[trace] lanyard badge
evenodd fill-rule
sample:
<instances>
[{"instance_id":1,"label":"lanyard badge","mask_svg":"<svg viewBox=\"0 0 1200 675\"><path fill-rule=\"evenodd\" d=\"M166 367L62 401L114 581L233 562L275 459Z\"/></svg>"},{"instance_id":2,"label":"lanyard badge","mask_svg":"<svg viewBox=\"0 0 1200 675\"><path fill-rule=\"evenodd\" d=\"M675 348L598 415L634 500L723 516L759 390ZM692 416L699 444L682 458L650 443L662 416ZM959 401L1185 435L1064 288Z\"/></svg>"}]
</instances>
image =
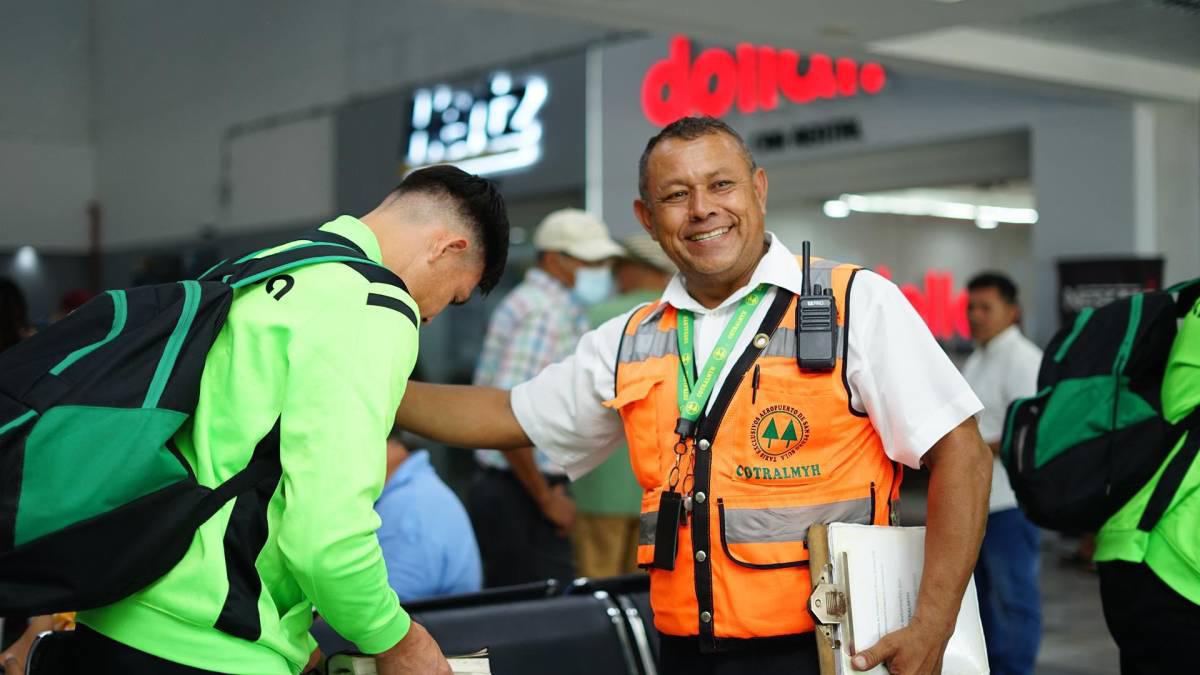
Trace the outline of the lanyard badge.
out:
<instances>
[{"instance_id":1,"label":"lanyard badge","mask_svg":"<svg viewBox=\"0 0 1200 675\"><path fill-rule=\"evenodd\" d=\"M680 369L678 378L677 397L680 415L674 428L679 437L674 447L675 461L668 478L668 489L661 493L657 520L653 568L673 571L678 545L678 528L686 521L685 496L689 503L694 472L695 457L692 451L699 419L711 396L719 374L723 370L736 342L768 290L768 286L762 283L742 300L703 367L698 373L695 368L694 347L694 317L690 311L680 309L677 313L677 329Z\"/></svg>"}]
</instances>

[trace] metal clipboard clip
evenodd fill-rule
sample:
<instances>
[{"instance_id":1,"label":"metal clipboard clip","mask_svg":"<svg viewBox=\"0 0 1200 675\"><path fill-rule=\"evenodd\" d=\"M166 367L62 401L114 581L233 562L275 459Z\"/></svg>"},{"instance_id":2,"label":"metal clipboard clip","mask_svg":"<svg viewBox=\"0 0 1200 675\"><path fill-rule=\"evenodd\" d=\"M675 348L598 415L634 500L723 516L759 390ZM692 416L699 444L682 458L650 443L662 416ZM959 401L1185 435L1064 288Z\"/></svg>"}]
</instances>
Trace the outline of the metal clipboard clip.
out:
<instances>
[{"instance_id":1,"label":"metal clipboard clip","mask_svg":"<svg viewBox=\"0 0 1200 675\"><path fill-rule=\"evenodd\" d=\"M816 629L823 634L828 644L836 651L842 648L842 637L844 637L850 653L854 653L854 646L849 587L847 554L842 552L841 559L842 579L841 583L834 583L832 562L828 562L821 566L817 582L814 586L809 601L810 609L816 621ZM841 631L834 632L839 626Z\"/></svg>"}]
</instances>

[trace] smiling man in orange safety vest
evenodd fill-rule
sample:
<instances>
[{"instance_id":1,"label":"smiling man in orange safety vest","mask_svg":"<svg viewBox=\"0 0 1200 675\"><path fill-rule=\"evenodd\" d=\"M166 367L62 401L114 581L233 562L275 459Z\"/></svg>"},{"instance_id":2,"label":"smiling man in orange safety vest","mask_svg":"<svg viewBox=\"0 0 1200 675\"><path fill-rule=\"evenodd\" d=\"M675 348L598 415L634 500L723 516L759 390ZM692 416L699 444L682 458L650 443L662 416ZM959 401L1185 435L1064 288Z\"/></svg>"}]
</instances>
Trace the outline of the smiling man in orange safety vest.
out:
<instances>
[{"instance_id":1,"label":"smiling man in orange safety vest","mask_svg":"<svg viewBox=\"0 0 1200 675\"><path fill-rule=\"evenodd\" d=\"M903 465L931 469L924 575L910 625L859 651L854 664L860 671L885 662L893 674L937 674L984 534L992 461L973 418L982 406L902 294L888 280L852 265L817 260L807 281L794 254L764 228L768 182L737 133L713 118L683 118L651 138L641 158L635 213L680 271L659 300L609 321L582 338L574 354L511 391L412 383L396 419L404 427L455 446L509 448L537 445L576 478L600 464L625 435L633 470L644 492L638 563L650 570L652 604L661 640L660 671L668 674L817 673L814 623L806 607L811 586L806 538L809 525L830 522L893 524ZM824 323L826 362L804 361L808 330ZM471 415L444 417L443 410L471 410Z\"/></svg>"}]
</instances>

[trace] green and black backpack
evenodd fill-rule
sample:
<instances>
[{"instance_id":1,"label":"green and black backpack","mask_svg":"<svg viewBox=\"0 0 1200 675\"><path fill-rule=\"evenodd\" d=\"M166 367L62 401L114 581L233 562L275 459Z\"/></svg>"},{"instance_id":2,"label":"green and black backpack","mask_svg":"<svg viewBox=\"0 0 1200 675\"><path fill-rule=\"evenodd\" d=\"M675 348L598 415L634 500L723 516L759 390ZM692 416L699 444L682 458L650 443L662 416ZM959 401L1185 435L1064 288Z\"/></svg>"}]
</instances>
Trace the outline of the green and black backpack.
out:
<instances>
[{"instance_id":1,"label":"green and black backpack","mask_svg":"<svg viewBox=\"0 0 1200 675\"><path fill-rule=\"evenodd\" d=\"M168 572L185 554L196 530L226 503L266 481L279 482L279 457L261 457L214 490L200 485L171 439L196 409L206 355L225 322L236 289L265 282L265 292L282 292L290 280L285 271L320 263L348 264L372 281L403 287L401 279L371 260L348 239L319 230L303 236L308 241L268 255L253 254L220 263L197 280L108 291L30 339L0 354L0 613L36 614L101 607L131 594Z\"/></svg>"},{"instance_id":2,"label":"green and black backpack","mask_svg":"<svg viewBox=\"0 0 1200 675\"><path fill-rule=\"evenodd\" d=\"M1033 523L1048 529L1069 532L1095 531L1151 479L1183 432L1198 419L1196 414L1176 425L1169 424L1162 416L1161 388L1167 360L1177 332L1179 318L1187 312L1200 289L1200 278L1162 291L1145 292L1112 302L1098 309L1085 309L1071 326L1058 332L1048 345L1038 375L1038 391L1034 396L1014 401L1008 409L1000 455L1022 510Z\"/></svg>"}]
</instances>

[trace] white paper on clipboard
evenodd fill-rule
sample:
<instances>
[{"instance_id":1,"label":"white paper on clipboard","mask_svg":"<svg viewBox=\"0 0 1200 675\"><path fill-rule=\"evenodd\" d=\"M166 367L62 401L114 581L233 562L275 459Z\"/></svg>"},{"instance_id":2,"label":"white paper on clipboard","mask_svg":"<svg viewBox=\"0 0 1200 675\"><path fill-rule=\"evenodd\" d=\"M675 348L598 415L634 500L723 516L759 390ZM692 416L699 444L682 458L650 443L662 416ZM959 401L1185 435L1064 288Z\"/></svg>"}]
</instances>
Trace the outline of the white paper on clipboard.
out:
<instances>
[{"instance_id":1,"label":"white paper on clipboard","mask_svg":"<svg viewBox=\"0 0 1200 675\"><path fill-rule=\"evenodd\" d=\"M835 585L848 584L851 627L849 633L842 627L837 628L842 645L837 657L837 670L840 675L851 675L858 673L849 665L854 649L866 649L873 645L884 635L907 625L915 609L923 565L925 527L883 527L836 523L828 527L828 543ZM943 675L988 675L989 669L973 577L964 594L954 633L949 642L943 662ZM883 665L866 672L876 675L888 675Z\"/></svg>"}]
</instances>

